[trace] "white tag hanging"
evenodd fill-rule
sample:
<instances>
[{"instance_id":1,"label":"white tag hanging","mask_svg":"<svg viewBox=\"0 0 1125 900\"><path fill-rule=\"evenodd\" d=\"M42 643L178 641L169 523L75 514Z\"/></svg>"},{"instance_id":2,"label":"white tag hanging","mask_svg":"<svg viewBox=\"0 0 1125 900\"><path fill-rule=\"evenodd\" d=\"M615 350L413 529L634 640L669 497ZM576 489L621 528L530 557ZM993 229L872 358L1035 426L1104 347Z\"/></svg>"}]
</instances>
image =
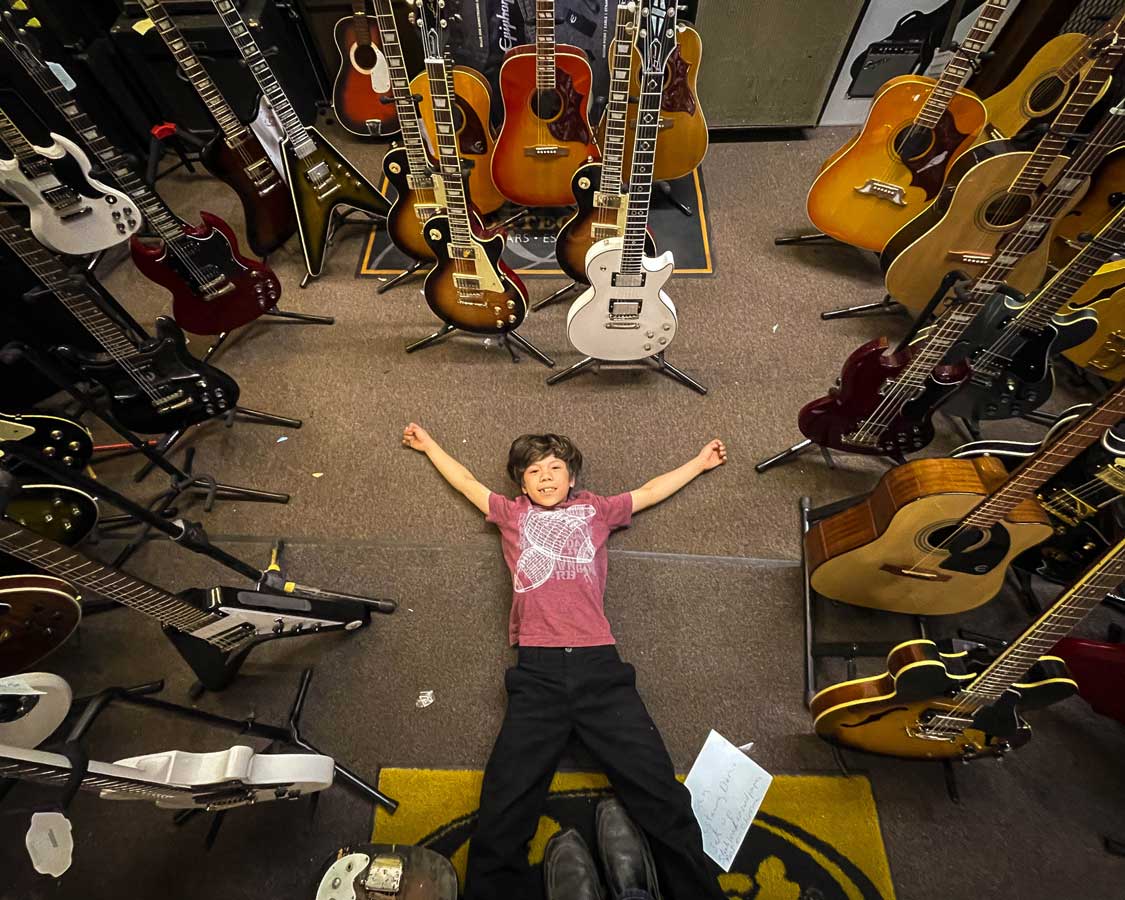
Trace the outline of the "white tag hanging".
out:
<instances>
[{"instance_id":1,"label":"white tag hanging","mask_svg":"<svg viewBox=\"0 0 1125 900\"><path fill-rule=\"evenodd\" d=\"M58 878L68 870L72 862L73 846L72 827L68 818L62 812L37 812L32 815L31 822L25 841L33 866L38 873Z\"/></svg>"}]
</instances>

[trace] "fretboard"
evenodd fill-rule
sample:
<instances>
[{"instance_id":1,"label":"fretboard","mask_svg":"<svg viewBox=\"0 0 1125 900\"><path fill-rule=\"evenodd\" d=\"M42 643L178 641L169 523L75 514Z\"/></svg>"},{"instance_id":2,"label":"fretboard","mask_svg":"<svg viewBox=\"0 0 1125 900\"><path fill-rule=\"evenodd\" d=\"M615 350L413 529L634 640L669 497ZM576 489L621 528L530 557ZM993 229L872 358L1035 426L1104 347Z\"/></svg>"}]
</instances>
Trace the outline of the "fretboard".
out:
<instances>
[{"instance_id":1,"label":"fretboard","mask_svg":"<svg viewBox=\"0 0 1125 900\"><path fill-rule=\"evenodd\" d=\"M956 92L964 85L972 71L973 62L979 57L1003 16L1010 0L988 0L968 33L946 66L926 101L914 120L915 124L931 128L936 127Z\"/></svg>"},{"instance_id":2,"label":"fretboard","mask_svg":"<svg viewBox=\"0 0 1125 900\"><path fill-rule=\"evenodd\" d=\"M246 128L227 102L178 28L158 0L140 0L141 5L155 25L158 32L177 62L181 70L187 77L219 126L226 138L232 142L246 135Z\"/></svg>"},{"instance_id":3,"label":"fretboard","mask_svg":"<svg viewBox=\"0 0 1125 900\"><path fill-rule=\"evenodd\" d=\"M366 13L366 5L365 0L352 0L353 20L357 45L366 46L370 46L372 42L371 36L370 23Z\"/></svg>"},{"instance_id":4,"label":"fretboard","mask_svg":"<svg viewBox=\"0 0 1125 900\"><path fill-rule=\"evenodd\" d=\"M536 85L538 90L554 90L556 86L555 4L554 0L536 0Z\"/></svg>"},{"instance_id":5,"label":"fretboard","mask_svg":"<svg viewBox=\"0 0 1125 900\"><path fill-rule=\"evenodd\" d=\"M296 113L237 8L230 0L211 0L239 51L281 124L297 156L303 159L315 150L315 145Z\"/></svg>"},{"instance_id":6,"label":"fretboard","mask_svg":"<svg viewBox=\"0 0 1125 900\"><path fill-rule=\"evenodd\" d=\"M1111 592L1118 588L1125 579L1125 540L1122 540L1098 561L1039 618L1002 652L962 695L986 705L997 701L1006 690L1023 678L1031 667L1062 638L1066 636Z\"/></svg>"},{"instance_id":7,"label":"fretboard","mask_svg":"<svg viewBox=\"0 0 1125 900\"><path fill-rule=\"evenodd\" d=\"M664 77L664 66L660 70L641 73L641 92L639 100L629 188L629 196L620 272L624 274L641 274L650 203L655 153L659 135Z\"/></svg>"},{"instance_id":8,"label":"fretboard","mask_svg":"<svg viewBox=\"0 0 1125 900\"><path fill-rule=\"evenodd\" d=\"M0 754L0 778L18 778L61 787L68 783L72 773L71 764L65 756L46 752L5 746ZM183 786L161 784L119 774L123 768L91 761L86 775L82 777L81 788L93 791L111 790L149 799L155 801L172 799L183 796L192 796L194 792Z\"/></svg>"},{"instance_id":9,"label":"fretboard","mask_svg":"<svg viewBox=\"0 0 1125 900\"><path fill-rule=\"evenodd\" d=\"M35 159L38 155L35 149L20 130L4 112L0 109L0 138L11 150L16 158L22 160Z\"/></svg>"},{"instance_id":10,"label":"fretboard","mask_svg":"<svg viewBox=\"0 0 1125 900\"><path fill-rule=\"evenodd\" d=\"M419 115L410 86L410 78L405 65L396 22L390 0L373 0L376 21L379 32L381 45L387 61L397 116L400 124L402 142L407 154L410 174L416 177L426 177L429 171L429 161Z\"/></svg>"},{"instance_id":11,"label":"fretboard","mask_svg":"<svg viewBox=\"0 0 1125 900\"><path fill-rule=\"evenodd\" d=\"M1104 396L1102 400L1069 426L1058 438L1022 463L997 490L980 502L963 520L963 524L987 529L1000 521L1025 500L1032 497L1045 482L1060 471L1080 453L1099 439L1106 429L1115 426L1125 415L1125 381Z\"/></svg>"},{"instance_id":12,"label":"fretboard","mask_svg":"<svg viewBox=\"0 0 1125 900\"><path fill-rule=\"evenodd\" d=\"M448 61L443 56L427 56L425 63L433 104L439 169L445 194L452 241L455 246L472 247L473 239L466 195L465 181L457 143L454 109L454 93L450 82Z\"/></svg>"},{"instance_id":13,"label":"fretboard","mask_svg":"<svg viewBox=\"0 0 1125 900\"><path fill-rule=\"evenodd\" d=\"M600 189L603 193L620 194L623 180L622 172L629 105L630 70L637 15L637 5L631 0L622 0L617 10L614 37L610 47L609 63L611 78L605 116L606 126L603 147Z\"/></svg>"}]
</instances>

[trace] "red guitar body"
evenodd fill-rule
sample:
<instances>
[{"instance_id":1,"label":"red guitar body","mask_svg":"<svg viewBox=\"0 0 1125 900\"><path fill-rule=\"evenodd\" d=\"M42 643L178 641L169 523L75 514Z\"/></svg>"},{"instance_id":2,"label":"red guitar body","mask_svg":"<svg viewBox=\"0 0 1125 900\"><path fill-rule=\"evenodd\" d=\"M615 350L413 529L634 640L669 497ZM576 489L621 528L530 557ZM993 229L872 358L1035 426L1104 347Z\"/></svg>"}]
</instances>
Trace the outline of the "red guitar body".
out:
<instances>
[{"instance_id":1,"label":"red guitar body","mask_svg":"<svg viewBox=\"0 0 1125 900\"><path fill-rule=\"evenodd\" d=\"M1107 643L1074 638L1065 638L1055 646L1051 653L1064 659L1071 674L1078 683L1079 693L1096 712L1125 724L1125 643Z\"/></svg>"},{"instance_id":2,"label":"red guitar body","mask_svg":"<svg viewBox=\"0 0 1125 900\"><path fill-rule=\"evenodd\" d=\"M235 329L252 321L276 306L281 294L280 282L267 264L242 256L235 233L224 220L207 212L201 212L201 224L197 226L184 225L182 237L173 249L160 239L132 238L130 244L133 261L143 275L170 290L173 297L173 317L182 330L201 335L214 335Z\"/></svg>"}]
</instances>

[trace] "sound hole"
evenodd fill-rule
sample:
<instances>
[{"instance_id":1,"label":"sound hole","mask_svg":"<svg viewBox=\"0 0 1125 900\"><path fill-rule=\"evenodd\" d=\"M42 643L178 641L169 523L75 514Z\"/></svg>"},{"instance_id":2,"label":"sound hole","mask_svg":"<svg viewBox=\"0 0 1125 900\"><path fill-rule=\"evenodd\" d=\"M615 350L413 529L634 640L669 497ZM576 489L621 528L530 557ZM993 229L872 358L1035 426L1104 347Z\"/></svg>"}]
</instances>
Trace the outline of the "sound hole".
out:
<instances>
[{"instance_id":1,"label":"sound hole","mask_svg":"<svg viewBox=\"0 0 1125 900\"><path fill-rule=\"evenodd\" d=\"M459 133L464 126L465 122L465 118L459 102L453 104L453 114L455 131Z\"/></svg>"},{"instance_id":2,"label":"sound hole","mask_svg":"<svg viewBox=\"0 0 1125 900\"><path fill-rule=\"evenodd\" d=\"M378 55L373 46L367 45L357 44L354 49L353 57L356 65L359 69L369 71L374 69L378 60Z\"/></svg>"},{"instance_id":3,"label":"sound hole","mask_svg":"<svg viewBox=\"0 0 1125 900\"><path fill-rule=\"evenodd\" d=\"M1036 116L1041 115L1051 110L1058 102L1064 94L1066 86L1057 76L1049 76L1034 87L1028 100L1029 111Z\"/></svg>"},{"instance_id":4,"label":"sound hole","mask_svg":"<svg viewBox=\"0 0 1125 900\"><path fill-rule=\"evenodd\" d=\"M950 549L944 545L957 533L956 545L963 551L970 549L985 541L987 537L986 533L977 528L966 528L960 529L957 523L939 526L924 536L924 544L930 549Z\"/></svg>"},{"instance_id":5,"label":"sound hole","mask_svg":"<svg viewBox=\"0 0 1125 900\"><path fill-rule=\"evenodd\" d=\"M554 89L538 90L531 96L531 107L533 111L540 119L551 120L557 118L562 111L563 103L561 95Z\"/></svg>"},{"instance_id":6,"label":"sound hole","mask_svg":"<svg viewBox=\"0 0 1125 900\"><path fill-rule=\"evenodd\" d=\"M996 228L1003 228L1021 221L1030 210L1032 203L1031 198L1025 195L1013 195L1005 193L996 198L987 205L984 215L987 225Z\"/></svg>"},{"instance_id":7,"label":"sound hole","mask_svg":"<svg viewBox=\"0 0 1125 900\"><path fill-rule=\"evenodd\" d=\"M911 125L899 133L894 139L893 148L898 157L903 160L913 160L922 156L932 147L934 138L932 129L923 126Z\"/></svg>"}]
</instances>

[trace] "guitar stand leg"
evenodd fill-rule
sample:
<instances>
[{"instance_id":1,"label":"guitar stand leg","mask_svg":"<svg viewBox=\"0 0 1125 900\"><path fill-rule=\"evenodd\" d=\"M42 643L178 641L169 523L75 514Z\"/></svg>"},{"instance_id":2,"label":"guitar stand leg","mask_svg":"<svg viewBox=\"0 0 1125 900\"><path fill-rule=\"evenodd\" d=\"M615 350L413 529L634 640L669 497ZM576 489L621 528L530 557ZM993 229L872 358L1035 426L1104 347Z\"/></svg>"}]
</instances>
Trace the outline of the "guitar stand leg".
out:
<instances>
[{"instance_id":1,"label":"guitar stand leg","mask_svg":"<svg viewBox=\"0 0 1125 900\"><path fill-rule=\"evenodd\" d=\"M945 758L942 763L946 789L951 802L957 805L961 805L961 799L955 771L951 761Z\"/></svg>"},{"instance_id":2,"label":"guitar stand leg","mask_svg":"<svg viewBox=\"0 0 1125 900\"><path fill-rule=\"evenodd\" d=\"M665 200L681 212L685 216L690 217L694 217L694 210L688 205L675 198L673 194L671 183L665 179L655 182L662 194Z\"/></svg>"},{"instance_id":3,"label":"guitar stand leg","mask_svg":"<svg viewBox=\"0 0 1125 900\"><path fill-rule=\"evenodd\" d=\"M755 465L755 472L762 473L775 466L788 461L803 453L812 446L813 442L809 439L804 439L791 447L760 462Z\"/></svg>"},{"instance_id":4,"label":"guitar stand leg","mask_svg":"<svg viewBox=\"0 0 1125 900\"><path fill-rule=\"evenodd\" d=\"M1103 846L1106 852L1112 855L1121 857L1125 857L1125 841L1119 840L1108 836L1103 836Z\"/></svg>"},{"instance_id":5,"label":"guitar stand leg","mask_svg":"<svg viewBox=\"0 0 1125 900\"><path fill-rule=\"evenodd\" d=\"M906 312L906 308L887 293L881 301L861 304L824 311L820 313L820 319L827 321L838 319L864 316L869 314L878 315L896 314L902 312Z\"/></svg>"},{"instance_id":6,"label":"guitar stand leg","mask_svg":"<svg viewBox=\"0 0 1125 900\"><path fill-rule=\"evenodd\" d=\"M202 361L206 363L211 361L212 357L224 346L231 332L225 331L219 334L203 356Z\"/></svg>"},{"instance_id":7,"label":"guitar stand leg","mask_svg":"<svg viewBox=\"0 0 1125 900\"><path fill-rule=\"evenodd\" d=\"M499 231L507 228L513 225L530 214L531 210L524 208L510 216L494 226L490 226L490 231Z\"/></svg>"},{"instance_id":8,"label":"guitar stand leg","mask_svg":"<svg viewBox=\"0 0 1125 900\"><path fill-rule=\"evenodd\" d=\"M795 235L779 237L774 239L775 246L779 246L800 245L814 243L841 243L834 238L822 232L816 231L817 232L804 233Z\"/></svg>"},{"instance_id":9,"label":"guitar stand leg","mask_svg":"<svg viewBox=\"0 0 1125 900\"><path fill-rule=\"evenodd\" d=\"M154 448L154 452L162 456L166 456L186 433L186 429L177 429L166 434ZM156 466L154 460L148 460L138 471L134 476L134 482L139 483L143 481L149 476Z\"/></svg>"},{"instance_id":10,"label":"guitar stand leg","mask_svg":"<svg viewBox=\"0 0 1125 900\"><path fill-rule=\"evenodd\" d=\"M1030 410L1019 416L1026 421L1049 428L1054 426L1058 420L1057 416L1037 410Z\"/></svg>"},{"instance_id":11,"label":"guitar stand leg","mask_svg":"<svg viewBox=\"0 0 1125 900\"><path fill-rule=\"evenodd\" d=\"M550 376L546 381L547 385L552 385L556 384L580 374L588 369L597 365L598 361L591 357L585 357L564 370Z\"/></svg>"},{"instance_id":12,"label":"guitar stand leg","mask_svg":"<svg viewBox=\"0 0 1125 900\"><path fill-rule=\"evenodd\" d=\"M514 330L501 336L501 340L511 355L513 362L519 362L519 358L511 346L514 343L530 356L549 368L554 368L555 362L535 345Z\"/></svg>"},{"instance_id":13,"label":"guitar stand leg","mask_svg":"<svg viewBox=\"0 0 1125 900\"><path fill-rule=\"evenodd\" d=\"M415 260L410 266L387 281L379 285L376 289L376 294L381 295L395 286L411 277L421 269L426 266L428 261L419 260Z\"/></svg>"},{"instance_id":14,"label":"guitar stand leg","mask_svg":"<svg viewBox=\"0 0 1125 900\"><path fill-rule=\"evenodd\" d=\"M1033 588L1031 574L1014 566L1009 568L1005 574L1005 578L1013 585L1021 602L1029 615L1037 617L1042 614L1043 610L1038 598Z\"/></svg>"},{"instance_id":15,"label":"guitar stand leg","mask_svg":"<svg viewBox=\"0 0 1125 900\"><path fill-rule=\"evenodd\" d=\"M331 316L327 316L303 313L278 309L276 306L265 312L263 316L285 319L302 324L331 325L335 324L335 318Z\"/></svg>"},{"instance_id":16,"label":"guitar stand leg","mask_svg":"<svg viewBox=\"0 0 1125 900\"><path fill-rule=\"evenodd\" d=\"M298 429L302 427L302 420L268 413L246 407L238 406L231 411L231 419L257 424L262 424L287 428Z\"/></svg>"},{"instance_id":17,"label":"guitar stand leg","mask_svg":"<svg viewBox=\"0 0 1125 900\"><path fill-rule=\"evenodd\" d=\"M657 371L690 388L701 395L707 395L707 388L666 360L664 352L663 351L649 358L653 363Z\"/></svg>"},{"instance_id":18,"label":"guitar stand leg","mask_svg":"<svg viewBox=\"0 0 1125 900\"><path fill-rule=\"evenodd\" d=\"M436 332L407 346L405 352L412 353L418 350L424 349L439 342L457 329L454 326L446 324Z\"/></svg>"},{"instance_id":19,"label":"guitar stand leg","mask_svg":"<svg viewBox=\"0 0 1125 900\"><path fill-rule=\"evenodd\" d=\"M833 759L841 775L845 777L851 777L851 773L849 769L845 758L842 751L838 745L832 743L831 748Z\"/></svg>"},{"instance_id":20,"label":"guitar stand leg","mask_svg":"<svg viewBox=\"0 0 1125 900\"><path fill-rule=\"evenodd\" d=\"M537 311L555 302L559 301L576 289L582 286L577 283L572 281L570 283L535 303L530 308L532 312Z\"/></svg>"}]
</instances>

